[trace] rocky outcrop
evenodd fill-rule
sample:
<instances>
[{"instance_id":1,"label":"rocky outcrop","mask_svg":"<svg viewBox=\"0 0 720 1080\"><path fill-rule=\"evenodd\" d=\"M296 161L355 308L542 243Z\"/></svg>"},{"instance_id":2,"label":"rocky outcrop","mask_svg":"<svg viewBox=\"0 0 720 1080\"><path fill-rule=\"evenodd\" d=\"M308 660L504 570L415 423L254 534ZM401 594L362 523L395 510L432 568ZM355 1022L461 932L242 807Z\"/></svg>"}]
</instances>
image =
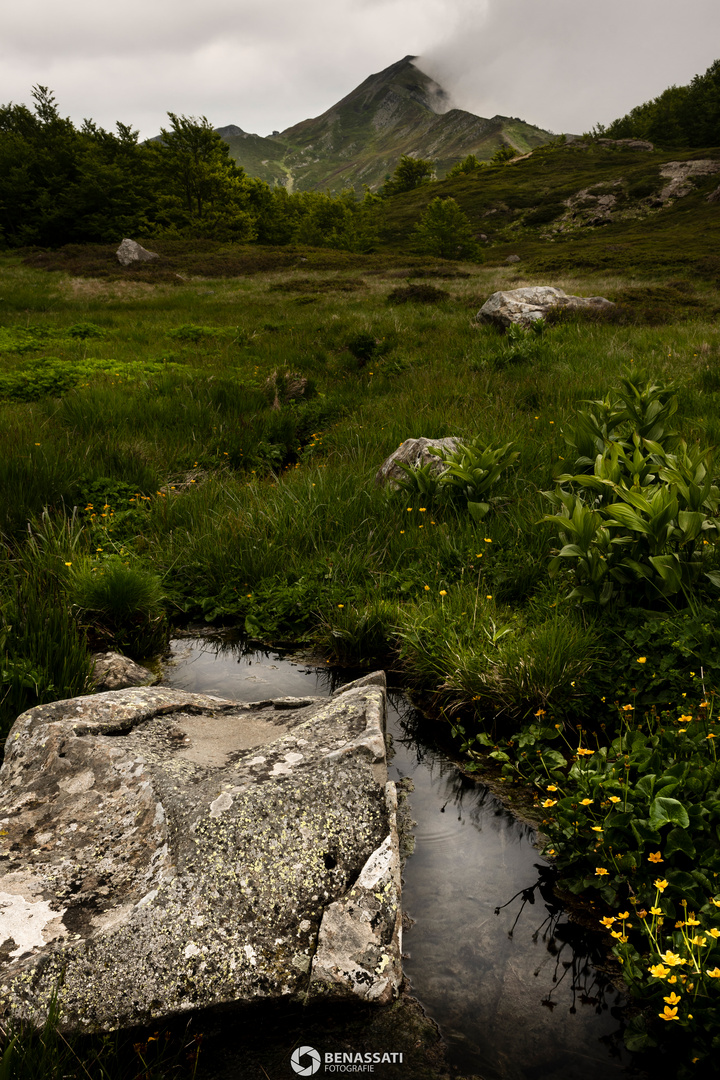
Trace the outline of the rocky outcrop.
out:
<instances>
[{"instance_id":1,"label":"rocky outcrop","mask_svg":"<svg viewBox=\"0 0 720 1080\"><path fill-rule=\"evenodd\" d=\"M93 658L93 668L92 679L98 691L107 691L123 689L138 686L147 686L157 682L157 677L149 670L136 663L127 657L115 652L96 653Z\"/></svg>"},{"instance_id":2,"label":"rocky outcrop","mask_svg":"<svg viewBox=\"0 0 720 1080\"><path fill-rule=\"evenodd\" d=\"M662 165L659 170L661 177L669 181L662 190L659 197L660 202L664 204L671 199L685 196L692 190L694 178L720 173L720 161L709 159L699 159L690 161L678 162L668 162Z\"/></svg>"},{"instance_id":3,"label":"rocky outcrop","mask_svg":"<svg viewBox=\"0 0 720 1080\"><path fill-rule=\"evenodd\" d=\"M124 238L117 250L116 256L121 265L126 267L137 263L144 262L159 258L159 255L146 249L134 240Z\"/></svg>"},{"instance_id":4,"label":"rocky outcrop","mask_svg":"<svg viewBox=\"0 0 720 1080\"><path fill-rule=\"evenodd\" d=\"M218 1003L333 996L385 1003L396 994L401 979L399 873L394 784L387 782L384 735L385 677L380 673L343 689L331 699L287 698L244 704L162 688L117 691L40 706L20 716L10 732L0 782L0 1013L41 1025L56 994L63 1029L110 1030Z\"/></svg>"},{"instance_id":5,"label":"rocky outcrop","mask_svg":"<svg viewBox=\"0 0 720 1080\"><path fill-rule=\"evenodd\" d=\"M654 150L654 144L648 141L634 138L613 139L607 138L600 138L596 140L599 145L611 148L638 150L650 152Z\"/></svg>"},{"instance_id":6,"label":"rocky outcrop","mask_svg":"<svg viewBox=\"0 0 720 1080\"><path fill-rule=\"evenodd\" d=\"M447 437L440 439L419 438L405 440L383 463L376 474L375 481L378 486L388 485L393 488L398 488L398 481L406 479L406 473L400 466L405 465L415 469L428 464L433 474L439 475L446 467L441 457L431 452L433 449L451 452L455 450L460 441L459 437Z\"/></svg>"},{"instance_id":7,"label":"rocky outcrop","mask_svg":"<svg viewBox=\"0 0 720 1080\"><path fill-rule=\"evenodd\" d=\"M501 328L506 328L514 323L526 327L540 319L544 318L551 309L559 307L571 310L598 310L614 307L613 302L601 297L579 297L566 294L563 290L547 286L534 286L513 290L499 291L492 294L477 314L477 320L491 323Z\"/></svg>"}]
</instances>

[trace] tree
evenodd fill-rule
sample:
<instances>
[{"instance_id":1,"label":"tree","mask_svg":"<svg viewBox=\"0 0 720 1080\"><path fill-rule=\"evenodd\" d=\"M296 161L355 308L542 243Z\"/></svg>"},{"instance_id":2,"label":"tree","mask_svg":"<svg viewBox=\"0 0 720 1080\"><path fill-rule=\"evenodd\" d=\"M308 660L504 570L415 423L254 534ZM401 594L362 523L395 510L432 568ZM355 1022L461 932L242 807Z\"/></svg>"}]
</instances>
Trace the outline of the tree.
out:
<instances>
[{"instance_id":1,"label":"tree","mask_svg":"<svg viewBox=\"0 0 720 1080\"><path fill-rule=\"evenodd\" d=\"M200 218L222 198L228 199L238 192L232 190L245 176L244 170L238 167L230 158L228 145L212 127L206 117L189 117L168 112L171 123L171 130L161 129L161 140L154 144L161 156L162 166L167 178L180 189L188 213Z\"/></svg>"},{"instance_id":2,"label":"tree","mask_svg":"<svg viewBox=\"0 0 720 1080\"><path fill-rule=\"evenodd\" d=\"M517 156L518 152L513 147L506 143L503 143L495 152L491 158L489 164L492 165L503 165Z\"/></svg>"},{"instance_id":3,"label":"tree","mask_svg":"<svg viewBox=\"0 0 720 1080\"><path fill-rule=\"evenodd\" d=\"M466 175L485 167L485 163L480 161L474 154L470 154L462 161L457 163L446 175L446 179L451 179Z\"/></svg>"},{"instance_id":4,"label":"tree","mask_svg":"<svg viewBox=\"0 0 720 1080\"><path fill-rule=\"evenodd\" d=\"M434 162L412 157L408 155L402 155L393 175L384 185L381 192L383 196L389 196L413 190L430 181L434 174Z\"/></svg>"},{"instance_id":5,"label":"tree","mask_svg":"<svg viewBox=\"0 0 720 1080\"><path fill-rule=\"evenodd\" d=\"M414 236L417 249L423 253L445 258L474 258L477 254L478 248L469 219L454 199L437 197L431 201L426 211L414 229Z\"/></svg>"}]
</instances>

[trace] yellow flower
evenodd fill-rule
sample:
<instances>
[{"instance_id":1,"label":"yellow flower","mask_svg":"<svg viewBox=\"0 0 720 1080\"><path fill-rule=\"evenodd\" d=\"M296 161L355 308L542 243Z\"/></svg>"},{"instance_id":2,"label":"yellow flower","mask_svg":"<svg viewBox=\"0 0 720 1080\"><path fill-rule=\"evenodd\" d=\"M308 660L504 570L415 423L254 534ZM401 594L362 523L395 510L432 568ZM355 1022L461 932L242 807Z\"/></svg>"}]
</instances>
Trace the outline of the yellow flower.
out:
<instances>
[{"instance_id":1,"label":"yellow flower","mask_svg":"<svg viewBox=\"0 0 720 1080\"><path fill-rule=\"evenodd\" d=\"M558 790L556 785L548 785L547 787L547 791L553 791L553 792Z\"/></svg>"},{"instance_id":2,"label":"yellow flower","mask_svg":"<svg viewBox=\"0 0 720 1080\"><path fill-rule=\"evenodd\" d=\"M604 831L602 827L598 826L592 826L591 829L596 832L600 833Z\"/></svg>"},{"instance_id":3,"label":"yellow flower","mask_svg":"<svg viewBox=\"0 0 720 1080\"><path fill-rule=\"evenodd\" d=\"M419 510L419 512L426 512L426 508L422 507L420 507Z\"/></svg>"},{"instance_id":4,"label":"yellow flower","mask_svg":"<svg viewBox=\"0 0 720 1080\"><path fill-rule=\"evenodd\" d=\"M600 919L601 924L607 928L610 928L614 923L616 921L614 917L609 916L605 916Z\"/></svg>"},{"instance_id":5,"label":"yellow flower","mask_svg":"<svg viewBox=\"0 0 720 1080\"><path fill-rule=\"evenodd\" d=\"M630 915L629 911L625 911L625 912L618 913L618 918L623 920L628 919Z\"/></svg>"},{"instance_id":6,"label":"yellow flower","mask_svg":"<svg viewBox=\"0 0 720 1080\"><path fill-rule=\"evenodd\" d=\"M614 804L616 804L622 801L620 797L616 796L609 796L609 801Z\"/></svg>"},{"instance_id":7,"label":"yellow flower","mask_svg":"<svg viewBox=\"0 0 720 1080\"><path fill-rule=\"evenodd\" d=\"M714 899L716 898L711 898L710 901L712 904L718 908L720 908L720 900Z\"/></svg>"},{"instance_id":8,"label":"yellow flower","mask_svg":"<svg viewBox=\"0 0 720 1080\"><path fill-rule=\"evenodd\" d=\"M707 975L712 978L720 978L720 967L717 966L713 969L708 969L706 972Z\"/></svg>"},{"instance_id":9,"label":"yellow flower","mask_svg":"<svg viewBox=\"0 0 720 1080\"><path fill-rule=\"evenodd\" d=\"M492 543L492 539L490 538L484 538L485 542L488 543Z\"/></svg>"},{"instance_id":10,"label":"yellow flower","mask_svg":"<svg viewBox=\"0 0 720 1080\"><path fill-rule=\"evenodd\" d=\"M657 1015L662 1019L668 1021L678 1020L677 1011L678 1013L677 1007L671 1009L667 1004L664 1008L663 1012Z\"/></svg>"},{"instance_id":11,"label":"yellow flower","mask_svg":"<svg viewBox=\"0 0 720 1080\"><path fill-rule=\"evenodd\" d=\"M677 954L669 950L660 956L663 962L671 967L684 965L687 962Z\"/></svg>"},{"instance_id":12,"label":"yellow flower","mask_svg":"<svg viewBox=\"0 0 720 1080\"><path fill-rule=\"evenodd\" d=\"M542 804L543 808L548 808L553 806L557 804L557 800L551 799L546 799Z\"/></svg>"},{"instance_id":13,"label":"yellow flower","mask_svg":"<svg viewBox=\"0 0 720 1080\"><path fill-rule=\"evenodd\" d=\"M581 747L579 747L576 752L578 756L592 756L594 753L594 751L590 749L586 749Z\"/></svg>"},{"instance_id":14,"label":"yellow flower","mask_svg":"<svg viewBox=\"0 0 720 1080\"><path fill-rule=\"evenodd\" d=\"M656 978L664 978L670 974L670 968L666 967L662 964L657 964L649 967L648 969L651 975Z\"/></svg>"},{"instance_id":15,"label":"yellow flower","mask_svg":"<svg viewBox=\"0 0 720 1080\"><path fill-rule=\"evenodd\" d=\"M337 605L340 609L344 608L345 605L343 604L339 604Z\"/></svg>"},{"instance_id":16,"label":"yellow flower","mask_svg":"<svg viewBox=\"0 0 720 1080\"><path fill-rule=\"evenodd\" d=\"M713 927L713 928L707 931L707 932L713 939L717 940L720 936L720 932L717 928Z\"/></svg>"},{"instance_id":17,"label":"yellow flower","mask_svg":"<svg viewBox=\"0 0 720 1080\"><path fill-rule=\"evenodd\" d=\"M631 704L627 704L627 705L622 706L622 711L630 711L635 707Z\"/></svg>"},{"instance_id":18,"label":"yellow flower","mask_svg":"<svg viewBox=\"0 0 720 1080\"><path fill-rule=\"evenodd\" d=\"M430 586L426 585L424 587L425 591L429 591L430 590Z\"/></svg>"},{"instance_id":19,"label":"yellow flower","mask_svg":"<svg viewBox=\"0 0 720 1080\"><path fill-rule=\"evenodd\" d=\"M692 714L684 714L677 718L677 722L680 724L685 724L689 723L692 719Z\"/></svg>"},{"instance_id":20,"label":"yellow flower","mask_svg":"<svg viewBox=\"0 0 720 1080\"><path fill-rule=\"evenodd\" d=\"M607 876L610 872L606 869L601 867L597 867L599 868L596 868L596 876Z\"/></svg>"},{"instance_id":21,"label":"yellow flower","mask_svg":"<svg viewBox=\"0 0 720 1080\"><path fill-rule=\"evenodd\" d=\"M697 926L701 925L700 920L695 919L695 913L690 911L687 921L687 926Z\"/></svg>"},{"instance_id":22,"label":"yellow flower","mask_svg":"<svg viewBox=\"0 0 720 1080\"><path fill-rule=\"evenodd\" d=\"M447 595L447 591L445 590L440 590L439 594L440 596L444 596Z\"/></svg>"},{"instance_id":23,"label":"yellow flower","mask_svg":"<svg viewBox=\"0 0 720 1080\"><path fill-rule=\"evenodd\" d=\"M661 893L668 885L668 881L664 879L656 879L653 884Z\"/></svg>"},{"instance_id":24,"label":"yellow flower","mask_svg":"<svg viewBox=\"0 0 720 1080\"><path fill-rule=\"evenodd\" d=\"M655 916L663 915L664 913L661 909L656 906L652 906L650 910L650 913Z\"/></svg>"},{"instance_id":25,"label":"yellow flower","mask_svg":"<svg viewBox=\"0 0 720 1080\"><path fill-rule=\"evenodd\" d=\"M700 935L696 935L692 940L692 944L703 948L706 944L706 938Z\"/></svg>"},{"instance_id":26,"label":"yellow flower","mask_svg":"<svg viewBox=\"0 0 720 1080\"><path fill-rule=\"evenodd\" d=\"M65 562L65 565L69 567L70 566L72 565L72 562Z\"/></svg>"},{"instance_id":27,"label":"yellow flower","mask_svg":"<svg viewBox=\"0 0 720 1080\"><path fill-rule=\"evenodd\" d=\"M660 851L654 853L650 853L648 857L648 861L655 864L660 863L664 861Z\"/></svg>"},{"instance_id":28,"label":"yellow flower","mask_svg":"<svg viewBox=\"0 0 720 1080\"><path fill-rule=\"evenodd\" d=\"M647 659L646 657L639 657L641 658L637 658L637 662L640 664L645 664Z\"/></svg>"}]
</instances>

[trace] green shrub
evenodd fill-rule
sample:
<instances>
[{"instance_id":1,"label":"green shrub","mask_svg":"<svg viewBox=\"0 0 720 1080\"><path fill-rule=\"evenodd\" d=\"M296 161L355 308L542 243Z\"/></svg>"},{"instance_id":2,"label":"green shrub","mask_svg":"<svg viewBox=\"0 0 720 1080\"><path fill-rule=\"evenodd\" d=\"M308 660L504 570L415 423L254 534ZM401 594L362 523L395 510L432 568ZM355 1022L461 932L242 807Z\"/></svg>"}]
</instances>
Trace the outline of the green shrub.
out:
<instances>
[{"instance_id":1,"label":"green shrub","mask_svg":"<svg viewBox=\"0 0 720 1080\"><path fill-rule=\"evenodd\" d=\"M125 561L119 555L101 559L81 558L73 562L69 576L69 594L90 634L101 644L110 645L142 657L162 648L167 639L167 623L162 606L163 594L160 578L152 571Z\"/></svg>"}]
</instances>

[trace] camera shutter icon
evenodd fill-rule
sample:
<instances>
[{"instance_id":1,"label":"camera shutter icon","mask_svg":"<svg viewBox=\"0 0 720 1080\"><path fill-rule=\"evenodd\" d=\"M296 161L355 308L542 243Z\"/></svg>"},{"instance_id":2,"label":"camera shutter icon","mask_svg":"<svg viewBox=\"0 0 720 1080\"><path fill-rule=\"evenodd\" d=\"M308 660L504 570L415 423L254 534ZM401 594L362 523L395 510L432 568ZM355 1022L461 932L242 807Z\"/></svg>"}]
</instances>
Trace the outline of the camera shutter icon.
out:
<instances>
[{"instance_id":1,"label":"camera shutter icon","mask_svg":"<svg viewBox=\"0 0 720 1080\"><path fill-rule=\"evenodd\" d=\"M311 1077L317 1072L321 1064L321 1057L318 1051L309 1046L301 1046L294 1051L291 1057L291 1066L293 1070L298 1076L305 1077Z\"/></svg>"}]
</instances>

